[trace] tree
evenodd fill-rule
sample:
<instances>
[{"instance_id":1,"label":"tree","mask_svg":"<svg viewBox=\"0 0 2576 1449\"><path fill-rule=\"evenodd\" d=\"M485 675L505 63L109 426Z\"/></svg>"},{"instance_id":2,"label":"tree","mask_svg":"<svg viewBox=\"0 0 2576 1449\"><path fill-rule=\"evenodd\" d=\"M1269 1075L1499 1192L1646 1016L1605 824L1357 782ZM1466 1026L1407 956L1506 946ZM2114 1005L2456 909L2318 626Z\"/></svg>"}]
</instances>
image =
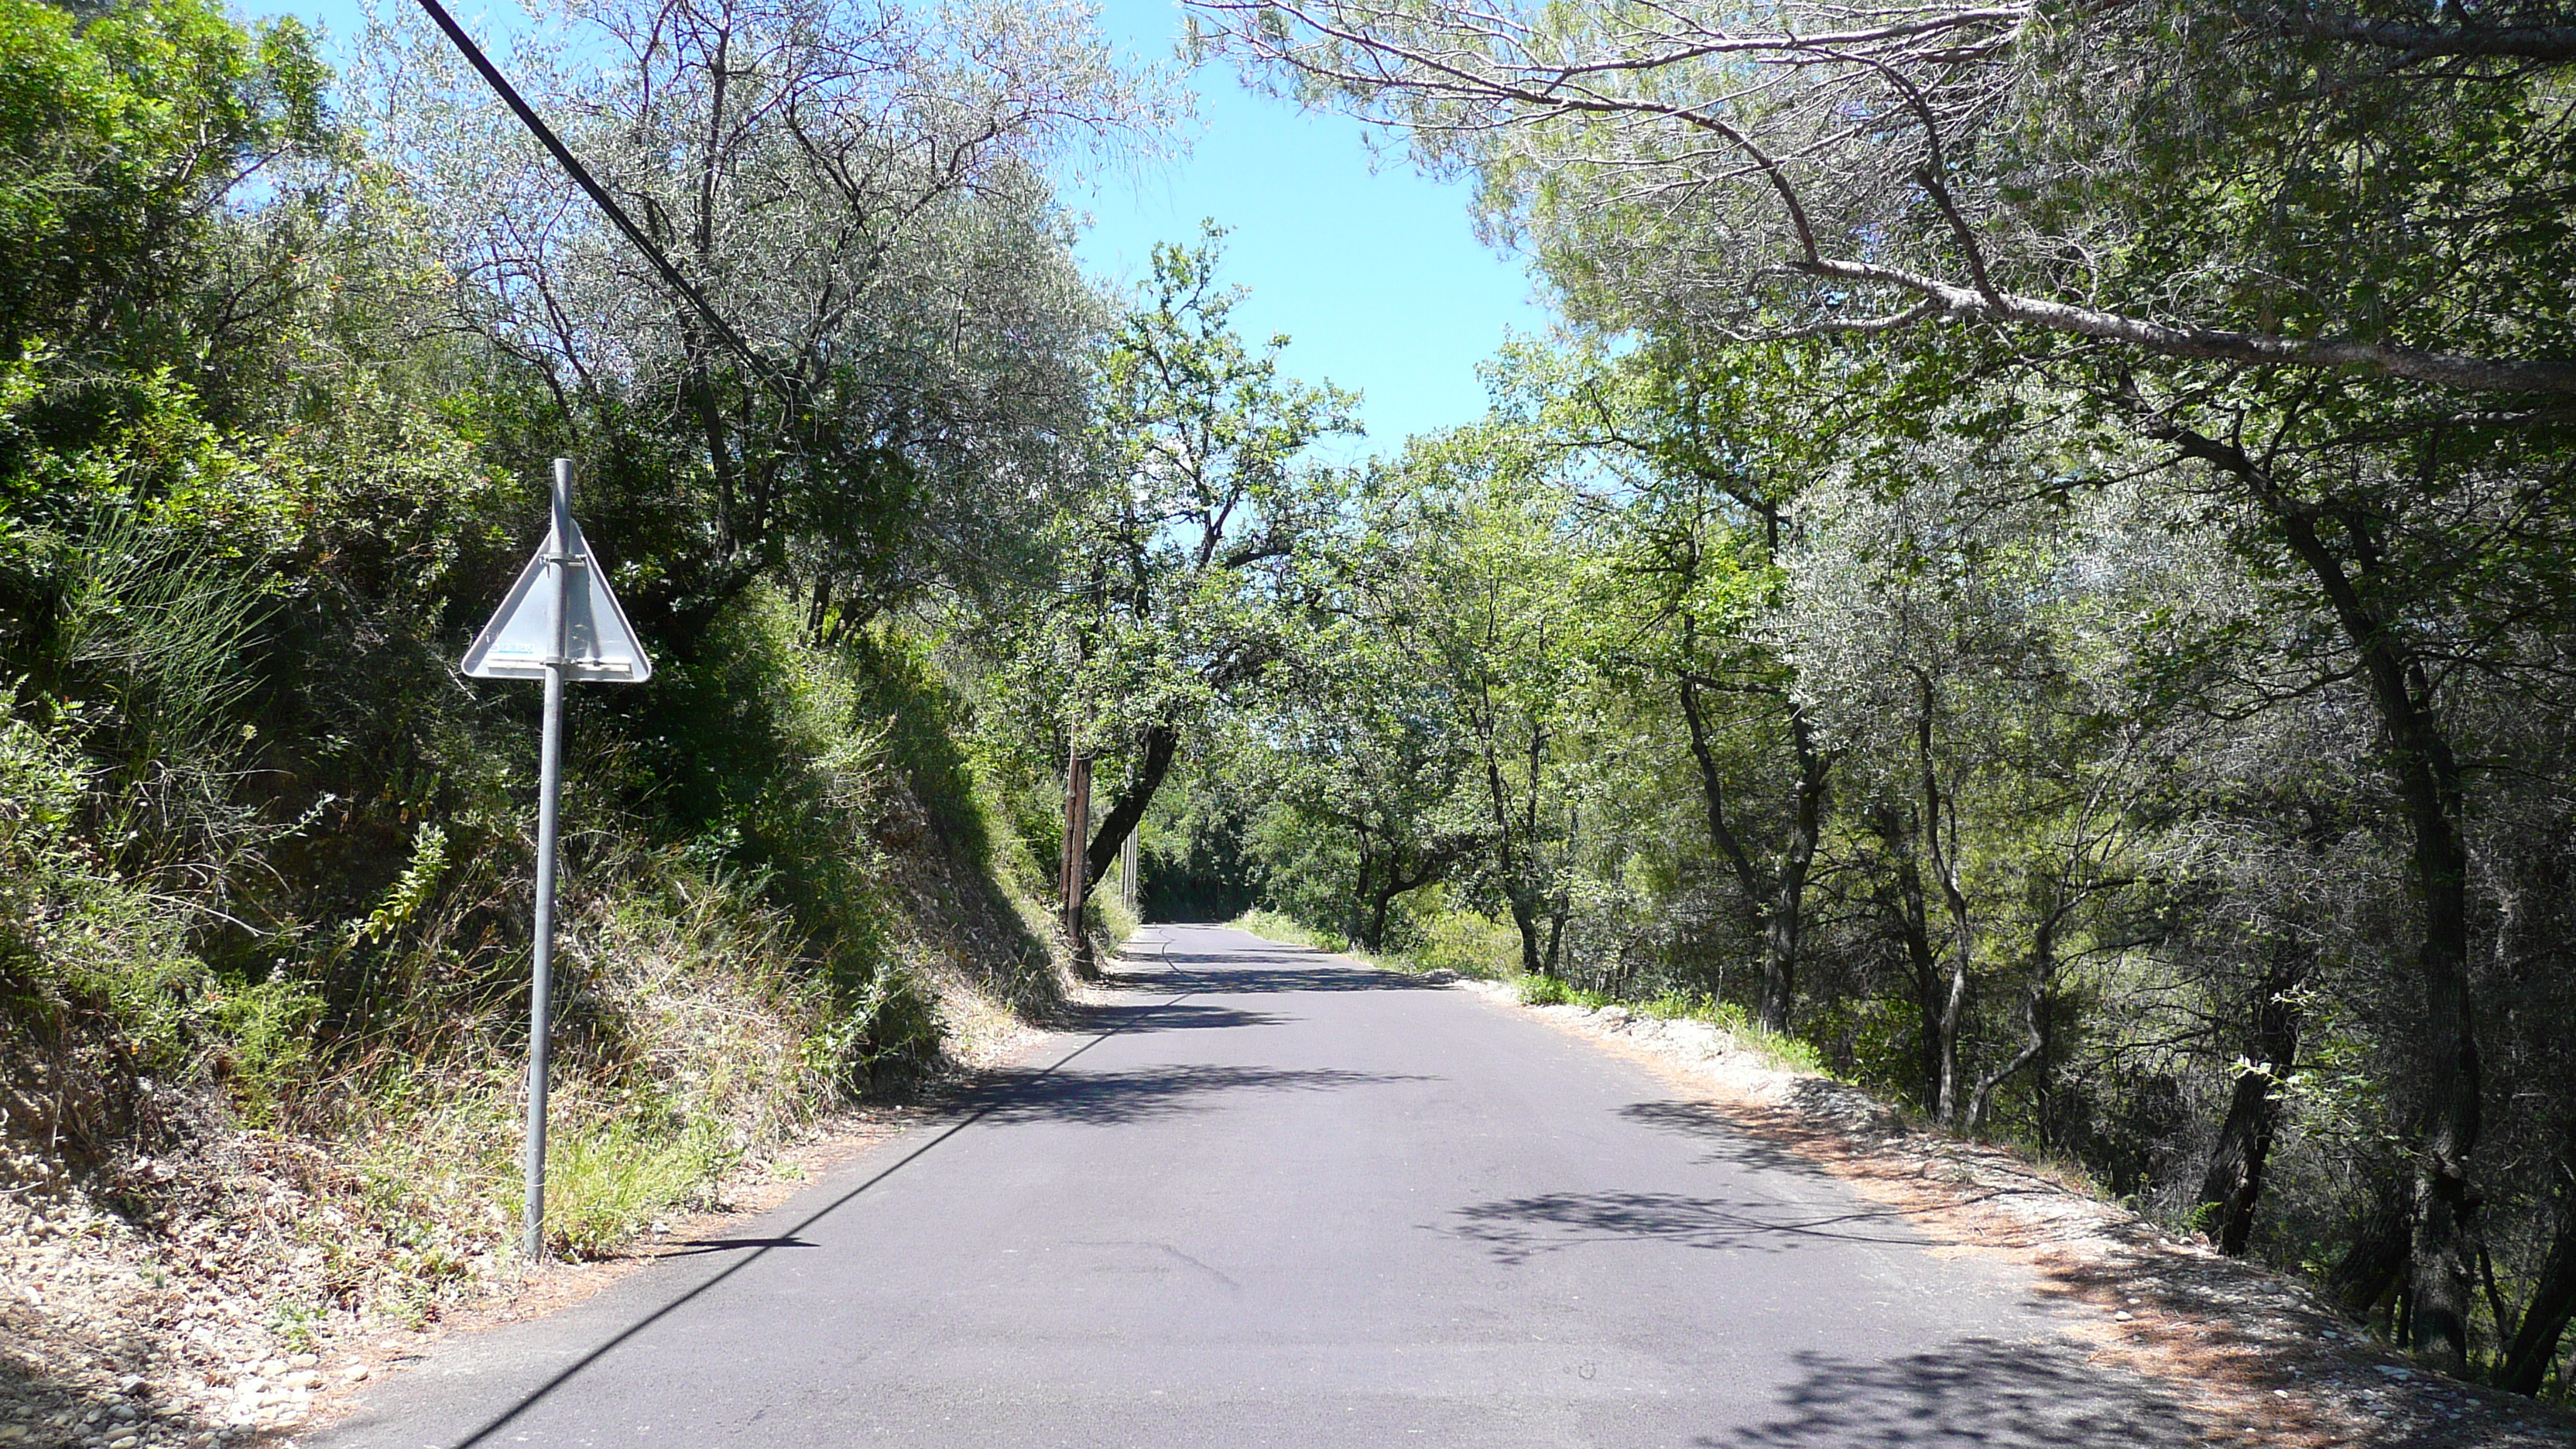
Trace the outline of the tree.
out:
<instances>
[{"instance_id":1,"label":"tree","mask_svg":"<svg viewBox=\"0 0 2576 1449\"><path fill-rule=\"evenodd\" d=\"M1791 601L1776 627L1818 731L1845 753L1858 816L1883 849L1922 1036L1922 1099L1938 1121L1975 1130L1986 1124L1999 1088L2027 1069L2047 1070L2064 971L2105 897L2133 883L2136 833L2127 805L2143 779L2147 719L2124 706L2118 681L2084 659L2083 587L2075 582L2080 521L2116 534L2118 516L2052 518L2027 482L2051 463L2016 437L1985 438L1958 418L1926 440L1889 439L1811 491L1801 504L1801 541L1788 560ZM2020 978L2020 1044L1980 1066L1969 1053L1974 1000L1995 976Z\"/></svg>"},{"instance_id":2,"label":"tree","mask_svg":"<svg viewBox=\"0 0 2576 1449\"><path fill-rule=\"evenodd\" d=\"M1588 545L1578 528L1576 496L1529 434L1508 419L1412 441L1401 458L1375 476L1363 505L1379 560L1357 579L1355 608L1366 626L1428 672L1432 691L1452 712L1447 727L1467 755L1467 792L1485 845L1471 880L1471 895L1508 915L1520 939L1521 968L1530 975L1560 971L1567 926L1576 914L1577 855L1587 841L1587 737L1594 719L1581 584Z\"/></svg>"},{"instance_id":3,"label":"tree","mask_svg":"<svg viewBox=\"0 0 2576 1449\"><path fill-rule=\"evenodd\" d=\"M1071 6L968 6L928 15L807 0L602 0L506 56L522 90L738 334L743 350L669 289L417 14L374 40L373 102L380 142L408 172L454 278L457 317L540 378L563 412L602 434L606 484L636 473L637 510L679 514L660 529L663 576L631 581L666 612L682 642L756 575L794 580L818 635L846 628L938 581L970 590L1021 568L1063 481L1078 475L1098 308L1072 261L1044 168L1073 148L1147 146L1172 105L1158 78L1121 73L1085 13Z\"/></svg>"},{"instance_id":4,"label":"tree","mask_svg":"<svg viewBox=\"0 0 2576 1449\"><path fill-rule=\"evenodd\" d=\"M1258 743L1236 751L1243 762L1233 788L1243 799L1264 801L1278 831L1310 837L1308 852L1344 862L1347 875L1332 884L1340 905L1317 913L1341 921L1350 939L1371 952L1389 948L1393 907L1399 898L1468 869L1490 841L1469 783L1475 761L1442 674L1402 644L1403 632L1369 608L1382 592L1370 581L1350 583L1328 607L1329 622L1299 638L1244 733ZM1334 559L1339 568L1405 567L1402 560L1384 557ZM1284 885L1275 864L1271 874L1274 894Z\"/></svg>"},{"instance_id":5,"label":"tree","mask_svg":"<svg viewBox=\"0 0 2576 1449\"><path fill-rule=\"evenodd\" d=\"M1709 839L1755 915L1761 933L1762 986L1757 1015L1768 1031L1786 1034L1796 1005L1808 882L1827 817L1832 761L1770 626L1784 599L1780 560L1795 543L1795 504L1803 490L1826 471L1855 428L1857 400L1872 396L1870 380L1849 356L1811 345L1746 344L1703 355L1678 338L1662 337L1599 372L1559 384L1543 410L1565 445L1619 461L1616 559L1602 575L1606 661L1641 675L1675 700L1685 726ZM1778 765L1748 780L1721 764L1724 735Z\"/></svg>"},{"instance_id":6,"label":"tree","mask_svg":"<svg viewBox=\"0 0 2576 1449\"><path fill-rule=\"evenodd\" d=\"M1125 770L1084 849L1084 892L1101 881L1150 806L1194 729L1216 711L1238 707L1282 656L1309 594L1303 578L1306 546L1329 529L1344 480L1303 456L1322 437L1357 432L1352 394L1283 377L1278 359L1290 339L1276 335L1256 352L1233 331L1230 316L1242 293L1217 281L1222 231L1210 223L1196 246L1159 244L1135 304L1100 352L1082 490L1052 523L1053 574L991 642L1004 657L1009 691L1056 727L1052 753L1123 757Z\"/></svg>"},{"instance_id":7,"label":"tree","mask_svg":"<svg viewBox=\"0 0 2576 1449\"><path fill-rule=\"evenodd\" d=\"M2576 165L2576 123L2558 99L2570 53L2517 9L2248 6L1922 7L1867 16L1790 6L1753 21L1697 10L1554 7L1471 14L1439 3L1210 1L1222 42L1291 83L1409 130L1425 162L1479 170L1492 224L1527 231L1580 317L1608 329L1645 323L1698 338L1835 333L1930 336L1950 378L2040 374L2191 463L2176 484L2216 483L2243 554L2335 629L2337 661L2316 658L2319 680L2350 670L2366 683L2421 911L2414 973L2423 1023L2406 1086L2417 1120L2411 1327L2418 1347L2458 1370L2467 1366L2479 1192L2471 1185L2486 1113L2471 903L2473 790L2458 738L2475 679L2519 676L2561 547L2559 481L2576 370L2562 352L2576 244L2559 200ZM2533 535L2498 549L2462 547L2509 528Z\"/></svg>"},{"instance_id":8,"label":"tree","mask_svg":"<svg viewBox=\"0 0 2576 1449\"><path fill-rule=\"evenodd\" d=\"M1477 13L1431 0L1193 0L1222 44L1301 90L1408 130L1424 163L1481 170L1497 225L1529 227L1580 305L1605 318L1684 315L1696 330L1890 332L1948 319L2243 366L2341 369L2478 391L2576 394L2576 368L2541 339L2566 306L2565 281L2534 264L2567 245L2550 219L2572 132L2544 77L2572 57L2511 21L2409 25L2366 14L2321 17L2306 6L1923 4L1868 13L1800 3L1756 11L1519 6ZM2304 132L2312 143L2244 170L2236 143L2246 124ZM2428 218L2425 188L2470 187L2490 201ZM2363 148L2364 163L2323 187L2338 141ZM2410 51L2394 38L2417 30L2441 39ZM2138 244L2161 229L2182 248Z\"/></svg>"},{"instance_id":9,"label":"tree","mask_svg":"<svg viewBox=\"0 0 2576 1449\"><path fill-rule=\"evenodd\" d=\"M192 343L239 341L200 330L206 314L176 303L207 277L236 186L265 171L275 180L296 158L329 155L338 145L322 99L326 76L302 27L290 17L245 32L216 9L184 0L118 5L88 17L39 0L7 0L0 17L0 150L12 163L0 187L0 243L16 261L0 279L0 360L17 361L36 351L140 365L191 362Z\"/></svg>"}]
</instances>

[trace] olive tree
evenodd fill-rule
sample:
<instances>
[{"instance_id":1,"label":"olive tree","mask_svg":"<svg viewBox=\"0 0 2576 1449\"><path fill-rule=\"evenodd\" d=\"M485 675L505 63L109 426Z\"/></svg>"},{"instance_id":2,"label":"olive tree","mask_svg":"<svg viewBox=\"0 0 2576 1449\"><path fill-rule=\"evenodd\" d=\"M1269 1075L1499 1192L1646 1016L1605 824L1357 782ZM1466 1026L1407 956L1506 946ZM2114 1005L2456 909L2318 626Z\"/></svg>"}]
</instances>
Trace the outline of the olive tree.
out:
<instances>
[{"instance_id":1,"label":"olive tree","mask_svg":"<svg viewBox=\"0 0 2576 1449\"><path fill-rule=\"evenodd\" d=\"M969 584L1022 551L1080 461L1070 455L1089 422L1089 349L1107 318L1069 255L1070 223L1052 199L1048 167L1080 150L1115 156L1154 144L1175 103L1161 77L1122 72L1086 10L1070 4L963 4L933 10L824 0L585 0L510 49L502 64L608 190L725 320L721 327L671 289L417 14L377 26L368 81L377 144L418 194L453 282L456 318L539 377L563 411L607 435L603 448L687 488L688 504L668 531L702 541L669 579L639 581L699 618L762 570L795 580L821 633L940 579Z\"/></svg>"}]
</instances>

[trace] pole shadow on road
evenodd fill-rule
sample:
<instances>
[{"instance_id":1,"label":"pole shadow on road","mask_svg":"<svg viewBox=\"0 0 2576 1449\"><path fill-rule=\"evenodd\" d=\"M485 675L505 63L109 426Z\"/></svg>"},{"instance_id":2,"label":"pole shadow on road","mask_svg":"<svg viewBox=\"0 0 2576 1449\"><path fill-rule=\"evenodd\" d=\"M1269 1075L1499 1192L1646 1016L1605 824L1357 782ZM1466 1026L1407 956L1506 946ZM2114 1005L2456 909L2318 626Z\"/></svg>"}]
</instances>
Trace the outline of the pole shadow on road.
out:
<instances>
[{"instance_id":1,"label":"pole shadow on road","mask_svg":"<svg viewBox=\"0 0 2576 1449\"><path fill-rule=\"evenodd\" d=\"M983 1105L964 1102L956 1119L883 1168L806 1214L775 1238L744 1244L748 1250L716 1272L614 1333L492 1417L456 1445L454 1449L476 1449L614 1350L780 1247L806 1246L801 1234L961 1132L992 1117L1008 1103L988 1098ZM1130 1028L1124 1024L1102 1031L1044 1068L1021 1075L1024 1091L1058 1079L1056 1074L1095 1047ZM1167 1001L1145 1009L1142 1015L1181 1006L1191 992L1184 990Z\"/></svg>"},{"instance_id":2,"label":"pole shadow on road","mask_svg":"<svg viewBox=\"0 0 2576 1449\"><path fill-rule=\"evenodd\" d=\"M639 1255L654 1260L696 1256L731 1251L782 1249L811 1249L819 1245L802 1238L788 1236L694 1239L682 1240Z\"/></svg>"},{"instance_id":3,"label":"pole shadow on road","mask_svg":"<svg viewBox=\"0 0 2576 1449\"><path fill-rule=\"evenodd\" d=\"M2072 1344L1969 1337L1921 1354L1881 1361L1850 1359L1810 1350L1794 1356L1803 1377L1780 1392L1785 1413L1763 1424L1691 1441L1708 1449L1835 1449L1864 1444L1880 1449L1972 1445L1985 1449L2143 1449L2204 1443L2175 1399L2142 1379L2087 1361L2084 1350Z\"/></svg>"}]
</instances>

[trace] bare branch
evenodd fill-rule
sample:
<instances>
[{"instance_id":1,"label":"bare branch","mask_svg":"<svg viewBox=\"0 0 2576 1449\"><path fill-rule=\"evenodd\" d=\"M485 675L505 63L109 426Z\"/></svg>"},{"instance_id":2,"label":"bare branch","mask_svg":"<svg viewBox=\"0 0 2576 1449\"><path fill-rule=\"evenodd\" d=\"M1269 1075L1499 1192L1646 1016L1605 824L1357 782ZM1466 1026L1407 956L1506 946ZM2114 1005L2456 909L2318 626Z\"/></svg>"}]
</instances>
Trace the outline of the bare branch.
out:
<instances>
[{"instance_id":1,"label":"bare branch","mask_svg":"<svg viewBox=\"0 0 2576 1449\"><path fill-rule=\"evenodd\" d=\"M2033 325L2059 332L2133 345L2167 356L2234 361L2261 366L2346 367L2466 390L2576 394L2576 364L2467 356L2387 344L2331 339L2301 339L2263 333L2172 325L2048 300L2005 294L1992 303L1975 291L1900 270L1834 258L1789 264L1795 269L1823 277L1896 286L1930 298L1949 317Z\"/></svg>"}]
</instances>

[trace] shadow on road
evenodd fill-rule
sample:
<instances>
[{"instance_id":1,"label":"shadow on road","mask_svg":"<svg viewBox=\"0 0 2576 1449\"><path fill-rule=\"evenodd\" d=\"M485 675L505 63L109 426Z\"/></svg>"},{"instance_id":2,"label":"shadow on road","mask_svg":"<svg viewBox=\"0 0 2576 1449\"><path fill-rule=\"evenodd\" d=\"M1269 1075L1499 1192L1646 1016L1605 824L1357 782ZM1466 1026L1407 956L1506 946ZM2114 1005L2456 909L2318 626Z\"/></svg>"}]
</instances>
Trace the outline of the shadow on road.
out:
<instances>
[{"instance_id":1,"label":"shadow on road","mask_svg":"<svg viewBox=\"0 0 2576 1449\"><path fill-rule=\"evenodd\" d=\"M1795 1356L1804 1377L1783 1391L1781 1416L1728 1434L1696 1437L1692 1443L1714 1449L1830 1449L1973 1445L1986 1449L2132 1449L2202 1442L2175 1401L2147 1383L2087 1362L2083 1349L2069 1344L1966 1338L1929 1353L1872 1363L1810 1351Z\"/></svg>"},{"instance_id":2,"label":"shadow on road","mask_svg":"<svg viewBox=\"0 0 2576 1449\"><path fill-rule=\"evenodd\" d=\"M961 1114L941 1130L800 1219L776 1237L752 1245L717 1271L611 1334L506 1407L456 1444L453 1449L477 1449L605 1356L781 1246L805 1246L802 1233L966 1129L998 1115L1010 1104L994 1101L978 1107L971 1101L961 1104ZM1105 1030L1043 1068L1014 1073L1023 1094L1040 1089L1093 1048L1130 1028L1131 1022ZM1185 1003L1180 996L1145 1011L1169 1010Z\"/></svg>"},{"instance_id":3,"label":"shadow on road","mask_svg":"<svg viewBox=\"0 0 2576 1449\"><path fill-rule=\"evenodd\" d=\"M1326 1069L1283 1069L1206 1065L1175 1065L1123 1071L1049 1074L1003 1070L961 1101L983 1120L1002 1124L1065 1121L1094 1125L1118 1125L1205 1108L1211 1096L1228 1092L1337 1090L1389 1083L1432 1080L1421 1076Z\"/></svg>"},{"instance_id":4,"label":"shadow on road","mask_svg":"<svg viewBox=\"0 0 2576 1449\"><path fill-rule=\"evenodd\" d=\"M1072 1008L1060 1018L1064 1030L1088 1033L1116 1032L1139 1035L1170 1030L1215 1030L1288 1024L1297 1018L1272 1013L1219 1006L1138 1004L1134 1005L1086 1005Z\"/></svg>"},{"instance_id":5,"label":"shadow on road","mask_svg":"<svg viewBox=\"0 0 2576 1449\"><path fill-rule=\"evenodd\" d=\"M1334 964L1316 952L1300 950L1296 955L1249 952L1202 955L1176 953L1168 958L1169 974L1152 983L1158 988L1184 988L1215 995L1441 989L1446 983L1404 973Z\"/></svg>"},{"instance_id":6,"label":"shadow on road","mask_svg":"<svg viewBox=\"0 0 2576 1449\"><path fill-rule=\"evenodd\" d=\"M1619 1109L1620 1116L1644 1126L1688 1136L1708 1144L1709 1151L1703 1162L1724 1162L1755 1170L1787 1173L1818 1180L1831 1180L1832 1174L1812 1158L1749 1134L1743 1125L1712 1104L1684 1101L1650 1101L1635 1103Z\"/></svg>"},{"instance_id":7,"label":"shadow on road","mask_svg":"<svg viewBox=\"0 0 2576 1449\"><path fill-rule=\"evenodd\" d=\"M1599 1243L1656 1241L1703 1249L1779 1252L1816 1240L1919 1246L1926 1242L1891 1211L1861 1206L1839 1213L1786 1204L1641 1192L1551 1193L1477 1205L1457 1211L1464 1224L1449 1231L1487 1246L1498 1260L1514 1264L1550 1252Z\"/></svg>"},{"instance_id":8,"label":"shadow on road","mask_svg":"<svg viewBox=\"0 0 2576 1449\"><path fill-rule=\"evenodd\" d=\"M717 1252L790 1248L801 1249L816 1248L816 1244L798 1236L691 1239L677 1241L655 1250L646 1251L635 1255L642 1258L661 1259L694 1256Z\"/></svg>"}]
</instances>

